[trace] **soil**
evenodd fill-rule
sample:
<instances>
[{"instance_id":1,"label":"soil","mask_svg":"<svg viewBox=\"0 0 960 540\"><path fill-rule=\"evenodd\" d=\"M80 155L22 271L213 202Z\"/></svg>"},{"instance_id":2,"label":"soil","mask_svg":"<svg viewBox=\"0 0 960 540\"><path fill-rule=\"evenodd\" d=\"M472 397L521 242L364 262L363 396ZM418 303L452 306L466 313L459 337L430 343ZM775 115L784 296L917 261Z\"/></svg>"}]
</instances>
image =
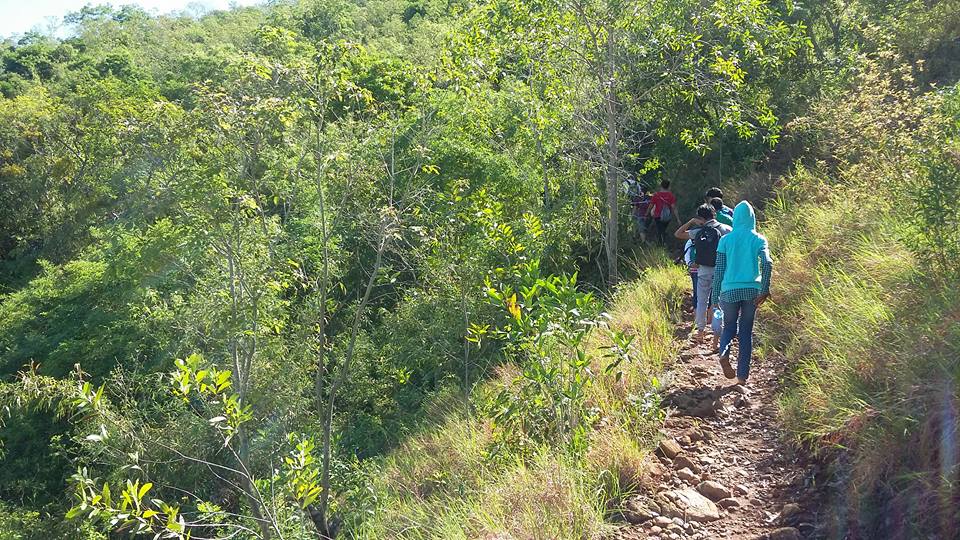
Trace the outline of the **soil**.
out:
<instances>
[{"instance_id":1,"label":"soil","mask_svg":"<svg viewBox=\"0 0 960 540\"><path fill-rule=\"evenodd\" d=\"M635 494L624 502L621 518L626 522L605 538L612 540L645 539L675 540L738 539L771 539L778 540L819 538L816 479L819 467L786 441L779 421L776 399L787 364L774 358L754 358L746 391L723 376L708 328L702 344L690 339L692 323L687 320L677 329L685 343L675 364L671 383L664 400L667 415L663 429L664 436L650 469L652 481L646 493ZM730 359L736 367L735 350Z\"/></svg>"}]
</instances>

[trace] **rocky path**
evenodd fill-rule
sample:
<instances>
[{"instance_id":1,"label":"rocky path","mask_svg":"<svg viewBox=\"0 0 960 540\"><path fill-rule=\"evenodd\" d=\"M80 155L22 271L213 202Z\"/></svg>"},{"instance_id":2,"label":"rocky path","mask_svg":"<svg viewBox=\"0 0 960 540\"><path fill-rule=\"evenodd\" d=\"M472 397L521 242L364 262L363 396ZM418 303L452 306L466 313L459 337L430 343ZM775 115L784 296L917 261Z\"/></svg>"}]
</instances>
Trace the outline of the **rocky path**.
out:
<instances>
[{"instance_id":1,"label":"rocky path","mask_svg":"<svg viewBox=\"0 0 960 540\"><path fill-rule=\"evenodd\" d=\"M703 344L694 343L688 338L692 325L688 321L679 330L687 340L676 366L664 404L667 410L663 438L650 471L649 492L633 496L625 502L623 516L627 523L610 536L611 540L654 539L666 540L745 539L795 540L815 537L816 516L813 510L812 478L809 469L783 440L778 421L775 399L783 366L768 360L755 360L747 391L733 385L724 376L711 347L709 332Z\"/></svg>"}]
</instances>

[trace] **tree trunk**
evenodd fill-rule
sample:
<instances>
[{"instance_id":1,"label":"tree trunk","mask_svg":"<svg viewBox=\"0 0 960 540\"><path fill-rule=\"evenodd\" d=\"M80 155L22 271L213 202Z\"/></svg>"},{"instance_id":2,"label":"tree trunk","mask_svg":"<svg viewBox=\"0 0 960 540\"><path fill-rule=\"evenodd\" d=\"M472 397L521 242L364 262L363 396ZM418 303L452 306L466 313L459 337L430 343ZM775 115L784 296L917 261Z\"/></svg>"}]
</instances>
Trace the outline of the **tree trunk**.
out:
<instances>
[{"instance_id":1,"label":"tree trunk","mask_svg":"<svg viewBox=\"0 0 960 540\"><path fill-rule=\"evenodd\" d=\"M618 283L619 279L618 252L618 216L619 210L618 199L619 177L619 128L618 119L619 109L617 101L615 81L615 40L612 27L607 33L605 67L606 75L603 82L605 86L604 99L604 109L606 126L605 165L604 173L606 193L606 233L604 241L608 266L607 283L612 287Z\"/></svg>"},{"instance_id":2,"label":"tree trunk","mask_svg":"<svg viewBox=\"0 0 960 540\"><path fill-rule=\"evenodd\" d=\"M341 364L329 389L323 421L321 492L319 504L316 510L317 516L313 516L314 522L322 524L319 532L322 539L332 538L334 534L329 512L331 477L332 426L335 410L335 402L340 388L347 379L354 354L359 328L382 264L382 257L388 246L388 238L390 226L385 217L380 230L379 244L376 253L376 258L366 285L365 289L354 316L350 339Z\"/></svg>"},{"instance_id":3,"label":"tree trunk","mask_svg":"<svg viewBox=\"0 0 960 540\"><path fill-rule=\"evenodd\" d=\"M464 404L466 416L471 417L470 397L469 358L470 347L469 334L470 329L469 322L469 314L467 306L467 293L461 283L461 304L464 326L463 360L464 386Z\"/></svg>"}]
</instances>

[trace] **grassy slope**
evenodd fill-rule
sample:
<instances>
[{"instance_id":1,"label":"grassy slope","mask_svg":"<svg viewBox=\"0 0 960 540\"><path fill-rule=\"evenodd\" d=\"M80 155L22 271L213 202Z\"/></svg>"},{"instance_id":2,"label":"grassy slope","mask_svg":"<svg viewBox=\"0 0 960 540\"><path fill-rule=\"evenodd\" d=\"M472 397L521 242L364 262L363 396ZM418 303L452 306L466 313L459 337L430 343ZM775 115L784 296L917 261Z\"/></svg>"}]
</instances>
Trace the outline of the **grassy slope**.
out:
<instances>
[{"instance_id":1,"label":"grassy slope","mask_svg":"<svg viewBox=\"0 0 960 540\"><path fill-rule=\"evenodd\" d=\"M601 419L593 428L589 451L581 462L546 447L533 459L525 462L490 461L488 453L492 439L490 422L480 417L466 417L454 399L436 407L432 416L441 419L433 429L406 442L383 462L375 489L379 499L373 518L366 521L355 536L364 538L445 539L494 537L499 534L528 539L590 538L603 527L604 516L622 493L643 482L644 462L655 439L658 421L636 414L644 397L655 384L655 376L675 353L674 330L682 295L688 285L684 271L664 265L646 271L639 280L624 285L613 299L609 312L613 328L634 333L639 361L627 367L621 381L599 376L590 391L590 403L599 409ZM512 379L510 366L505 366L476 393L480 397ZM589 345L596 350L604 345L598 337Z\"/></svg>"},{"instance_id":2,"label":"grassy slope","mask_svg":"<svg viewBox=\"0 0 960 540\"><path fill-rule=\"evenodd\" d=\"M960 344L960 293L921 263L909 247L913 181L918 175L913 158L927 150L920 133L930 111L919 106L931 96L910 97L900 90L903 85L867 74L862 86L819 105L800 129L819 134L817 140L809 142L810 168L799 167L778 186L778 196L767 205L765 229L777 259L774 309L767 309L763 331L768 352L792 362L793 373L780 404L787 428L799 442L832 459L837 486L824 506L831 514L824 525L828 538L917 538L936 531L944 538L957 534L958 470L957 408Z\"/></svg>"}]
</instances>

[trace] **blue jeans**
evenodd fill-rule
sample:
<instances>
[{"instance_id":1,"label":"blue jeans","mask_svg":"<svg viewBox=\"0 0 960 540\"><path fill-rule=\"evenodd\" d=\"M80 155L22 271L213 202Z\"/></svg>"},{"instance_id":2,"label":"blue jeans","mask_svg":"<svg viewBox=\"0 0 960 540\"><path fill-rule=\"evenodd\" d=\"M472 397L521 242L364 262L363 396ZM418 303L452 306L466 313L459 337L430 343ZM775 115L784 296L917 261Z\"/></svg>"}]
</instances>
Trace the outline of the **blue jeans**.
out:
<instances>
[{"instance_id":1,"label":"blue jeans","mask_svg":"<svg viewBox=\"0 0 960 540\"><path fill-rule=\"evenodd\" d=\"M753 299L736 302L719 302L723 313L723 329L720 341L720 353L722 357L729 353L729 348L734 337L737 336L739 343L739 349L737 367L737 377L743 380L748 379L752 352L752 334L757 307Z\"/></svg>"}]
</instances>

